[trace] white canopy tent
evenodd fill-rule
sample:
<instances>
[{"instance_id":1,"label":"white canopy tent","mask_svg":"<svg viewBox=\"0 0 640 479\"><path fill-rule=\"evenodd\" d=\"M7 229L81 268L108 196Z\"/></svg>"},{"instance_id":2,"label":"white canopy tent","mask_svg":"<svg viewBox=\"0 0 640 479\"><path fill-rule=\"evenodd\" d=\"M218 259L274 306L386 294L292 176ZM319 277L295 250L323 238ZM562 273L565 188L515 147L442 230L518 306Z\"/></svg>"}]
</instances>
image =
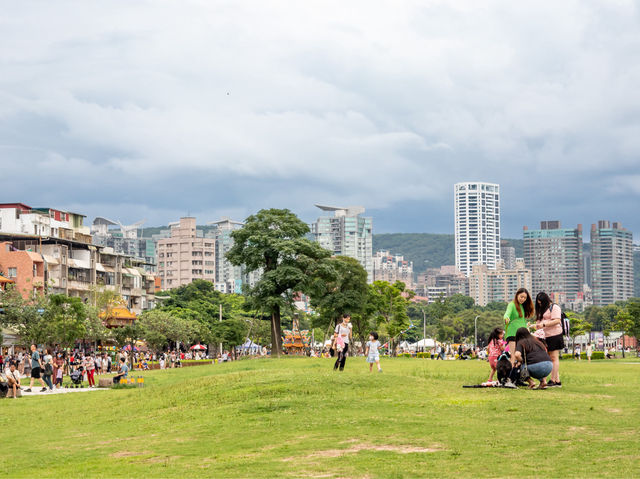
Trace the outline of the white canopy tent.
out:
<instances>
[{"instance_id":1,"label":"white canopy tent","mask_svg":"<svg viewBox=\"0 0 640 479\"><path fill-rule=\"evenodd\" d=\"M420 350L423 349L429 349L435 347L436 344L434 339L428 338L424 338L426 339L422 339L411 345L411 348Z\"/></svg>"}]
</instances>

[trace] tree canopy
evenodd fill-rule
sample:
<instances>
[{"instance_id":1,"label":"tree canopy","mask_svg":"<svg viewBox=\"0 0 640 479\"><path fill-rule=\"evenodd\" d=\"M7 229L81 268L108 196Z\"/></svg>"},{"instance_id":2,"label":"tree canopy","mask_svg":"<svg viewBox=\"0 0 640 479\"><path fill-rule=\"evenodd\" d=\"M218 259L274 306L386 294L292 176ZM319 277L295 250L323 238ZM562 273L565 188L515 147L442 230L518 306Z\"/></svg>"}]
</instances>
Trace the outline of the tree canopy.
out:
<instances>
[{"instance_id":1,"label":"tree canopy","mask_svg":"<svg viewBox=\"0 0 640 479\"><path fill-rule=\"evenodd\" d=\"M246 219L243 227L232 232L234 244L226 256L233 265L243 266L248 273L260 271L261 275L255 286L246 290L247 300L251 308L269 313L271 317L271 331L272 355L280 355L282 348L282 336L281 319L282 309L287 308L291 309L295 294L300 293L313 294L321 285L319 278L330 275L330 266L322 260L329 257L330 253L318 244L304 237L309 231L308 225L287 209L262 210Z\"/></svg>"}]
</instances>

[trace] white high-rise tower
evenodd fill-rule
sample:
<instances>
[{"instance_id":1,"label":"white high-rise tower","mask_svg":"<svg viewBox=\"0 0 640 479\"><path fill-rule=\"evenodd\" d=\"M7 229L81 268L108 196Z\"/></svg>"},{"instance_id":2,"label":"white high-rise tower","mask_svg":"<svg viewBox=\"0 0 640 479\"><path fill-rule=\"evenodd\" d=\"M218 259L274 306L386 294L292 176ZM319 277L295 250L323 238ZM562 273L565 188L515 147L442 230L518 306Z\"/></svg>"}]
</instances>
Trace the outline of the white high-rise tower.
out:
<instances>
[{"instance_id":1,"label":"white high-rise tower","mask_svg":"<svg viewBox=\"0 0 640 479\"><path fill-rule=\"evenodd\" d=\"M464 182L455 184L454 188L455 218L455 263L458 270L468 276L471 275L473 264L485 264L491 269L495 269L500 258L500 193L498 184L478 182Z\"/></svg>"}]
</instances>

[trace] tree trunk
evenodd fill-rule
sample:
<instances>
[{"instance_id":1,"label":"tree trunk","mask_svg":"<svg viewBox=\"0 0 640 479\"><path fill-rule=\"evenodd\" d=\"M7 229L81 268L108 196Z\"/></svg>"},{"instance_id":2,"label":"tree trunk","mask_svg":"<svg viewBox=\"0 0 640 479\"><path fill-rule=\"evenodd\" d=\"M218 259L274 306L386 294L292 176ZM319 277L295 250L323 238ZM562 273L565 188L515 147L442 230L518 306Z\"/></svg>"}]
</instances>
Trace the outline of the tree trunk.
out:
<instances>
[{"instance_id":1,"label":"tree trunk","mask_svg":"<svg viewBox=\"0 0 640 479\"><path fill-rule=\"evenodd\" d=\"M272 343L271 356L274 357L278 357L282 352L282 340L281 319L280 310L279 306L275 306L271 318L271 345Z\"/></svg>"}]
</instances>

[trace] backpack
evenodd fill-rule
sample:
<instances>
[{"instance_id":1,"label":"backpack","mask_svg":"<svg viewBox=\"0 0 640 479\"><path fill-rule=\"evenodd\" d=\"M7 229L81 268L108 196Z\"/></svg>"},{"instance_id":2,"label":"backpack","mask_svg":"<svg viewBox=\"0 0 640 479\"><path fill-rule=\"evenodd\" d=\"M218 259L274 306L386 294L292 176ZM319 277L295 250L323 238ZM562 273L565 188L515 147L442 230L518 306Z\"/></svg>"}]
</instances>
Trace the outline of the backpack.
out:
<instances>
[{"instance_id":1,"label":"backpack","mask_svg":"<svg viewBox=\"0 0 640 479\"><path fill-rule=\"evenodd\" d=\"M570 321L563 310L561 310L561 317L562 335L568 338L570 337ZM550 308L550 312L554 306L553 302Z\"/></svg>"}]
</instances>

